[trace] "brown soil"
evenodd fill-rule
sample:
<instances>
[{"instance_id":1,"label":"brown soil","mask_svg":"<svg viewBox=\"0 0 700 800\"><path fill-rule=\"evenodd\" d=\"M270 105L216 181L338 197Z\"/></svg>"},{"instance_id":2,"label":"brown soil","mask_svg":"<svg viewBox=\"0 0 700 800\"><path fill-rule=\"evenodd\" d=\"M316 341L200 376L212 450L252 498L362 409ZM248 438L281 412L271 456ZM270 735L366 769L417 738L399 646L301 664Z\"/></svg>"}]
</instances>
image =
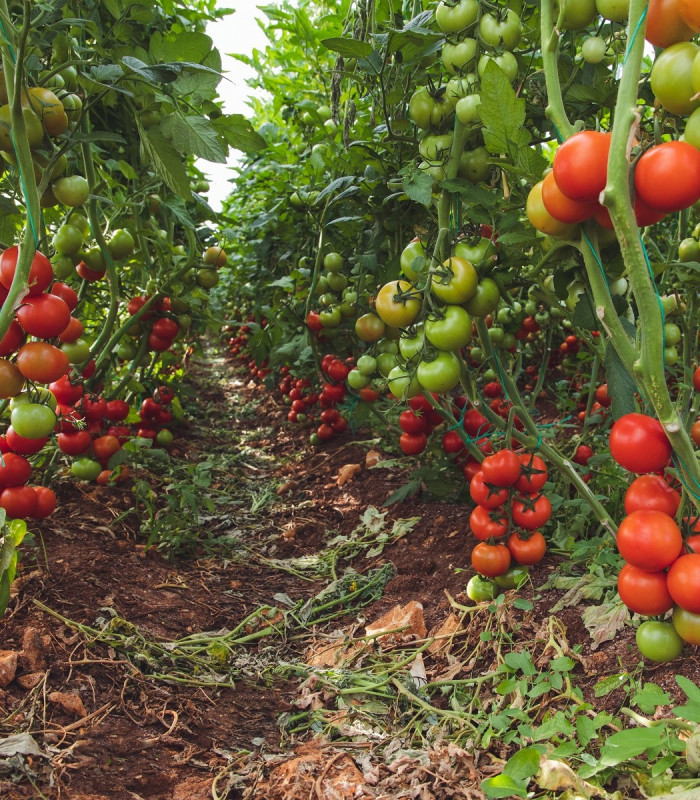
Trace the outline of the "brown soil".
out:
<instances>
[{"instance_id":1,"label":"brown soil","mask_svg":"<svg viewBox=\"0 0 700 800\"><path fill-rule=\"evenodd\" d=\"M246 527L252 515L241 505L227 509L231 527L241 528L245 547L228 560L201 550L190 557L167 560L154 548L146 549L134 515L120 516L133 505L129 489L77 484L65 477L58 481L59 512L37 529L37 547L26 551L8 612L0 624L0 650L20 652L16 679L0 691L0 738L28 731L41 751L19 760L13 772L3 772L0 755L0 797L15 800L44 797L54 800L202 800L211 797L213 781L221 798L353 797L348 787L366 785L368 772L357 772L363 746L299 741L280 736L279 715L296 710L302 678L269 669L271 661L303 662L311 637L255 642L233 661L235 687L188 685L153 677L159 666L127 659L126 653L101 643L90 644L90 637L47 611L95 629L115 615L157 640L170 641L193 633L231 629L262 604L278 607L280 594L295 600L314 596L328 581L308 581L280 569L268 560L314 555L336 534L349 534L368 505L377 507L407 479L400 469L365 469L368 442L354 443L349 433L314 451L306 448L307 432L285 423L286 407L261 387L245 386L229 366L219 361L215 368L228 372L214 385L211 366L199 365L191 376L198 398L219 408L216 417L244 439L248 453L263 457L247 473L259 471L261 486L274 483L277 500L257 514L255 526ZM361 612L364 619L373 621L397 604L420 601L428 630L444 621L455 603L471 605L463 591L468 576L467 506L458 503L430 502L419 494L389 508L389 519L420 517L412 531L375 558L356 557L352 564L361 574L389 560L397 571L379 600ZM358 797L481 797L477 782L495 768L475 765L474 756L454 745L438 744L430 751L429 764L409 761L403 786L400 769L375 764L375 785L387 793L375 794L368 783ZM579 606L558 613L570 649L581 648L575 681L598 709L617 710L626 697L624 688L595 700L592 686L604 676L636 668L639 661L631 629L592 652ZM186 425L179 433L177 456L191 462L223 446L220 431ZM700 681L700 658L695 648L681 663L647 668L645 676L679 699L675 673ZM520 592L536 601L534 611L522 613L521 624L532 632L547 624L548 611L562 593L535 589ZM550 557L533 572L533 587L541 586L557 563ZM361 471L341 487L336 480L340 467L359 463ZM402 793L439 773L431 794ZM326 628L352 628L356 617L351 614ZM426 657L429 672L445 666L444 657ZM254 400L259 404L255 414L238 413ZM270 769L277 762L287 763L286 772ZM452 795L435 787L451 785Z\"/></svg>"}]
</instances>

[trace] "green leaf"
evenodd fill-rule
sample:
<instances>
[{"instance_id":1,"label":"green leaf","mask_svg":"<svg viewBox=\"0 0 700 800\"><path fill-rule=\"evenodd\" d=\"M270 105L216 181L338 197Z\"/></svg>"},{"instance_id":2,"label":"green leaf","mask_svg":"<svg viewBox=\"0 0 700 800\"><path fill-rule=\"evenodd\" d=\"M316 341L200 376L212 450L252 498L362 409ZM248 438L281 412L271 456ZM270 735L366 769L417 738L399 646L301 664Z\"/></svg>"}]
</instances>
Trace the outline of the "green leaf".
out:
<instances>
[{"instance_id":1,"label":"green leaf","mask_svg":"<svg viewBox=\"0 0 700 800\"><path fill-rule=\"evenodd\" d=\"M538 772L540 764L540 751L535 747L527 747L515 753L507 762L503 770L503 774L507 775L517 781L521 781L533 776Z\"/></svg>"},{"instance_id":2,"label":"green leaf","mask_svg":"<svg viewBox=\"0 0 700 800\"><path fill-rule=\"evenodd\" d=\"M432 201L432 196L433 178L427 173L422 170L411 166L402 170L403 178L403 187L404 191L409 198L429 208Z\"/></svg>"},{"instance_id":3,"label":"green leaf","mask_svg":"<svg viewBox=\"0 0 700 800\"><path fill-rule=\"evenodd\" d=\"M416 494L419 490L421 485L421 481L417 479L413 479L406 484L395 491L383 502L383 507L387 507L394 504L401 502L405 499Z\"/></svg>"},{"instance_id":4,"label":"green leaf","mask_svg":"<svg viewBox=\"0 0 700 800\"><path fill-rule=\"evenodd\" d=\"M636 411L636 405L634 399L634 395L637 390L636 382L626 369L616 351L612 346L607 346L605 353L604 366L609 394L612 398L611 410L613 418L617 419L626 414Z\"/></svg>"},{"instance_id":5,"label":"green leaf","mask_svg":"<svg viewBox=\"0 0 700 800\"><path fill-rule=\"evenodd\" d=\"M700 703L700 688L692 681L688 678L682 675L676 675L675 677L679 686L688 699L696 703Z\"/></svg>"},{"instance_id":6,"label":"green leaf","mask_svg":"<svg viewBox=\"0 0 700 800\"><path fill-rule=\"evenodd\" d=\"M173 113L162 119L160 127L164 135L171 140L174 146L183 153L195 155L212 162L219 163L226 163L227 149L223 146L220 136L207 118L198 116L186 116L180 113Z\"/></svg>"},{"instance_id":7,"label":"green leaf","mask_svg":"<svg viewBox=\"0 0 700 800\"><path fill-rule=\"evenodd\" d=\"M164 35L157 31L151 36L149 46L149 54L154 61L169 62L183 61L194 62L200 62L212 51L213 41L209 36L202 32L188 31L181 33Z\"/></svg>"},{"instance_id":8,"label":"green leaf","mask_svg":"<svg viewBox=\"0 0 700 800\"><path fill-rule=\"evenodd\" d=\"M498 775L482 781L481 788L489 800L495 800L498 798L510 798L514 797L523 798L527 798L527 790L522 781L518 781L507 775Z\"/></svg>"},{"instance_id":9,"label":"green leaf","mask_svg":"<svg viewBox=\"0 0 700 800\"><path fill-rule=\"evenodd\" d=\"M620 731L610 736L603 745L600 752L600 763L604 766L615 766L638 756L645 752L648 748L657 747L665 742L667 735L665 728L660 726L640 727Z\"/></svg>"},{"instance_id":10,"label":"green leaf","mask_svg":"<svg viewBox=\"0 0 700 800\"><path fill-rule=\"evenodd\" d=\"M599 698L607 695L626 684L629 680L629 675L626 673L618 673L602 679L594 685L594 697Z\"/></svg>"},{"instance_id":11,"label":"green leaf","mask_svg":"<svg viewBox=\"0 0 700 800\"><path fill-rule=\"evenodd\" d=\"M334 37L321 40L321 44L345 58L366 58L372 53L373 48L370 43L350 37Z\"/></svg>"},{"instance_id":12,"label":"green leaf","mask_svg":"<svg viewBox=\"0 0 700 800\"><path fill-rule=\"evenodd\" d=\"M213 126L225 139L231 147L249 153L254 153L267 147L267 143L253 128L250 122L242 114L233 114L220 116L211 122Z\"/></svg>"},{"instance_id":13,"label":"green leaf","mask_svg":"<svg viewBox=\"0 0 700 800\"><path fill-rule=\"evenodd\" d=\"M177 71L168 66L162 65L149 66L139 59L132 56L124 56L121 61L128 71L135 73L151 84L172 83L177 79L178 75Z\"/></svg>"},{"instance_id":14,"label":"green leaf","mask_svg":"<svg viewBox=\"0 0 700 800\"><path fill-rule=\"evenodd\" d=\"M186 163L182 156L162 134L154 129L144 130L139 124L139 131L141 138L142 152L146 160L150 162L158 176L168 185L170 189L184 199L188 199L191 194L189 180L186 169Z\"/></svg>"},{"instance_id":15,"label":"green leaf","mask_svg":"<svg viewBox=\"0 0 700 800\"><path fill-rule=\"evenodd\" d=\"M458 193L466 200L473 204L479 205L487 209L496 207L500 202L496 192L474 183L461 179L451 179L440 182L439 186L452 193ZM523 240L532 242L533 236L531 235Z\"/></svg>"},{"instance_id":16,"label":"green leaf","mask_svg":"<svg viewBox=\"0 0 700 800\"><path fill-rule=\"evenodd\" d=\"M634 694L631 701L638 706L644 714L653 714L659 706L670 704L671 698L661 687L654 683L648 682L643 685L641 689Z\"/></svg>"},{"instance_id":17,"label":"green leaf","mask_svg":"<svg viewBox=\"0 0 700 800\"><path fill-rule=\"evenodd\" d=\"M579 294L579 299L574 309L573 315L571 320L574 326L582 328L589 331L600 330L600 321L596 318L594 309L586 292Z\"/></svg>"},{"instance_id":18,"label":"green leaf","mask_svg":"<svg viewBox=\"0 0 700 800\"><path fill-rule=\"evenodd\" d=\"M520 652L511 652L506 654L504 660L505 664L511 669L515 671L520 671L525 675L532 675L536 674L536 669L534 666L530 653L526 651L522 651Z\"/></svg>"}]
</instances>

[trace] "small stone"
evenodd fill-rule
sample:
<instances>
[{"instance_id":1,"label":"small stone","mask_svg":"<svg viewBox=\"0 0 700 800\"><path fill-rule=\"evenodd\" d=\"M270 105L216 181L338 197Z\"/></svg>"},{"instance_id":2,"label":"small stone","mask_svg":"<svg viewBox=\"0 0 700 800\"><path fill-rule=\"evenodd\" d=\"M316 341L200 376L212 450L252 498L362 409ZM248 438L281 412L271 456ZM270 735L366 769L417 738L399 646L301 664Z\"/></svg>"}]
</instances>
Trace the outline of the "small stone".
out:
<instances>
[{"instance_id":1,"label":"small stone","mask_svg":"<svg viewBox=\"0 0 700 800\"><path fill-rule=\"evenodd\" d=\"M436 640L428 647L428 651L434 655L439 653L446 652L451 647L451 638L456 632L460 630L460 622L458 617L451 612L446 619L438 626L430 631L429 637Z\"/></svg>"},{"instance_id":2,"label":"small stone","mask_svg":"<svg viewBox=\"0 0 700 800\"><path fill-rule=\"evenodd\" d=\"M19 653L12 651L0 650L0 689L8 686L15 678L18 662Z\"/></svg>"},{"instance_id":3,"label":"small stone","mask_svg":"<svg viewBox=\"0 0 700 800\"><path fill-rule=\"evenodd\" d=\"M372 449L367 452L365 459L365 467L368 469L373 467L382 460L382 456L380 452L376 450Z\"/></svg>"},{"instance_id":4,"label":"small stone","mask_svg":"<svg viewBox=\"0 0 700 800\"><path fill-rule=\"evenodd\" d=\"M361 472L362 468L360 464L346 464L339 469L336 479L336 483L339 487L353 481L356 475Z\"/></svg>"},{"instance_id":5,"label":"small stone","mask_svg":"<svg viewBox=\"0 0 700 800\"><path fill-rule=\"evenodd\" d=\"M48 694L49 701L58 705L68 713L73 715L77 718L82 718L88 716L82 700L78 694L55 691Z\"/></svg>"}]
</instances>

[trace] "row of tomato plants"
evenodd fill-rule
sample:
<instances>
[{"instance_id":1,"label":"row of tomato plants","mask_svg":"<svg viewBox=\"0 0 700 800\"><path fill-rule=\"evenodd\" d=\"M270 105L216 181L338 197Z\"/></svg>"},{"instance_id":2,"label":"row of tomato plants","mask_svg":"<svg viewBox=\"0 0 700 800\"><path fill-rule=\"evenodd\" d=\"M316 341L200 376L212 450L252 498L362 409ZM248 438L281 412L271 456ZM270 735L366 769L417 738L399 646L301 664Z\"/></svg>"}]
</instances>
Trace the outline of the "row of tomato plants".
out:
<instances>
[{"instance_id":1,"label":"row of tomato plants","mask_svg":"<svg viewBox=\"0 0 700 800\"><path fill-rule=\"evenodd\" d=\"M273 65L297 57L295 26L276 19L281 36L256 82L276 94L272 103L256 102L257 117L275 128L267 153L244 169L228 213L249 222L233 239L231 271L231 305L271 324L250 323L232 346L267 362L267 370L291 369L297 380L319 381L325 352L337 357L331 383L348 411L373 401L372 421L394 426L385 404L399 405L400 448L420 460L434 427L430 414L447 421L446 448L473 482L473 469L492 458L541 458L556 492L578 494L593 514L588 531L633 532L634 549L665 550L659 524L647 525L645 514L663 514L679 530L667 564L644 569L626 558L621 597L638 614L650 579L666 592L654 615L674 654L680 639L698 645L698 612L668 578L683 571L683 581L697 594L700 573L693 520L700 501L696 418L699 405L693 385L698 339L696 282L700 151L697 147L698 26L688 2L483 2L460 0L402 10L358 24L353 4L337 4L324 17L309 3L304 8L319 30L315 58L333 53L327 82L289 106ZM520 518L547 506L546 492L521 493L489 480L483 500L505 499L487 512L485 502L466 512L480 542L474 567L486 579L507 568L512 552L500 542L504 535L540 542ZM622 482L647 496L649 504L622 515ZM291 399L290 419L306 424L313 405L302 396ZM681 500L671 516L662 489L646 475L656 474ZM653 452L658 444L664 457L653 464L628 459L628 454ZM343 36L327 36L334 12L345 20ZM610 452L621 467L600 467ZM662 617L676 605L673 624ZM487 567L482 552L501 565Z\"/></svg>"}]
</instances>

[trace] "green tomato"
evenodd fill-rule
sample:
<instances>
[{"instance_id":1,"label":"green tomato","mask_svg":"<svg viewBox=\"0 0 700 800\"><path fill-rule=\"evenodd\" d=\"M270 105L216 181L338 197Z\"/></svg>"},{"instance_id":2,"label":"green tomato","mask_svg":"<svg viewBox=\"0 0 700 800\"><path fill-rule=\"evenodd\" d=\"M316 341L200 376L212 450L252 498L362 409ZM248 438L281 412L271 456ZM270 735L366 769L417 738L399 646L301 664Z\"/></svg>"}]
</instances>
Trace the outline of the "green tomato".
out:
<instances>
[{"instance_id":1,"label":"green tomato","mask_svg":"<svg viewBox=\"0 0 700 800\"><path fill-rule=\"evenodd\" d=\"M518 72L518 67L517 60L512 52L506 50L499 55L496 55L488 53L481 56L477 66L477 71L480 78L483 78L486 68L491 61L503 71L509 81L513 82L517 76Z\"/></svg>"},{"instance_id":2,"label":"green tomato","mask_svg":"<svg viewBox=\"0 0 700 800\"><path fill-rule=\"evenodd\" d=\"M432 92L426 87L419 87L413 94L409 101L409 114L414 123L419 127L425 129L432 127L438 127L447 119L454 109L454 102L449 94L443 89Z\"/></svg>"},{"instance_id":3,"label":"green tomato","mask_svg":"<svg viewBox=\"0 0 700 800\"><path fill-rule=\"evenodd\" d=\"M351 369L347 376L347 382L350 388L357 390L361 389L369 385L371 378L367 375L363 374L359 369Z\"/></svg>"},{"instance_id":4,"label":"green tomato","mask_svg":"<svg viewBox=\"0 0 700 800\"><path fill-rule=\"evenodd\" d=\"M113 259L118 261L127 257L133 253L135 245L134 239L131 233L125 229L116 229L108 243L108 248Z\"/></svg>"},{"instance_id":5,"label":"green tomato","mask_svg":"<svg viewBox=\"0 0 700 800\"><path fill-rule=\"evenodd\" d=\"M399 342L399 350L404 359L408 361L421 353L424 346L425 336L423 323L419 323L415 328L415 333L411 336L405 334L400 337Z\"/></svg>"},{"instance_id":6,"label":"green tomato","mask_svg":"<svg viewBox=\"0 0 700 800\"><path fill-rule=\"evenodd\" d=\"M76 275L76 267L71 256L56 254L51 260L54 275L57 280L64 280L75 275Z\"/></svg>"},{"instance_id":7,"label":"green tomato","mask_svg":"<svg viewBox=\"0 0 700 800\"><path fill-rule=\"evenodd\" d=\"M168 428L164 428L157 432L156 439L157 444L163 447L169 447L173 444L174 436L172 432Z\"/></svg>"},{"instance_id":8,"label":"green tomato","mask_svg":"<svg viewBox=\"0 0 700 800\"><path fill-rule=\"evenodd\" d=\"M484 278L478 283L474 296L464 303L464 307L472 316L479 317L483 317L489 314L495 310L500 300L500 291L497 284L492 279Z\"/></svg>"},{"instance_id":9,"label":"green tomato","mask_svg":"<svg viewBox=\"0 0 700 800\"><path fill-rule=\"evenodd\" d=\"M339 326L342 320L342 314L339 307L336 306L332 308L326 308L319 313L319 319L323 328L334 328Z\"/></svg>"},{"instance_id":10,"label":"green tomato","mask_svg":"<svg viewBox=\"0 0 700 800\"><path fill-rule=\"evenodd\" d=\"M455 107L456 116L460 122L466 125L476 122L481 122L481 117L479 109L481 103L479 94L470 94L458 100Z\"/></svg>"},{"instance_id":11,"label":"green tomato","mask_svg":"<svg viewBox=\"0 0 700 800\"><path fill-rule=\"evenodd\" d=\"M457 76L449 79L445 87L445 91L446 97L450 99L453 103L457 103L461 99L471 94L479 83L475 73L471 72L464 75Z\"/></svg>"},{"instance_id":12,"label":"green tomato","mask_svg":"<svg viewBox=\"0 0 700 800\"><path fill-rule=\"evenodd\" d=\"M501 341L500 346L502 349L509 350L515 347L517 341L514 334L510 333L506 333Z\"/></svg>"},{"instance_id":13,"label":"green tomato","mask_svg":"<svg viewBox=\"0 0 700 800\"><path fill-rule=\"evenodd\" d=\"M474 296L478 283L478 277L475 267L465 259L457 257L450 257L437 269L431 274L430 290L438 297L446 303L460 304L464 303Z\"/></svg>"},{"instance_id":14,"label":"green tomato","mask_svg":"<svg viewBox=\"0 0 700 800\"><path fill-rule=\"evenodd\" d=\"M220 277L217 269L213 268L201 268L197 270L196 277L196 281L199 286L205 289L211 289L219 283Z\"/></svg>"},{"instance_id":15,"label":"green tomato","mask_svg":"<svg viewBox=\"0 0 700 800\"><path fill-rule=\"evenodd\" d=\"M75 459L71 466L71 472L77 479L88 481L94 481L98 476L102 470L102 466L99 461L86 457Z\"/></svg>"},{"instance_id":16,"label":"green tomato","mask_svg":"<svg viewBox=\"0 0 700 800\"><path fill-rule=\"evenodd\" d=\"M377 359L368 354L364 354L357 359L357 369L362 375L371 376L377 371Z\"/></svg>"},{"instance_id":17,"label":"green tomato","mask_svg":"<svg viewBox=\"0 0 700 800\"><path fill-rule=\"evenodd\" d=\"M476 364L482 364L484 356L483 349L477 346L475 346L470 349L469 354L471 360Z\"/></svg>"},{"instance_id":18,"label":"green tomato","mask_svg":"<svg viewBox=\"0 0 700 800\"><path fill-rule=\"evenodd\" d=\"M416 374L421 387L425 390L438 393L447 393L459 383L461 368L461 362L458 356L448 351L440 351L432 361L421 361L417 367Z\"/></svg>"},{"instance_id":19,"label":"green tomato","mask_svg":"<svg viewBox=\"0 0 700 800\"><path fill-rule=\"evenodd\" d=\"M681 241L679 245L679 261L685 263L693 261L700 261L700 243L695 238L690 237ZM700 123L700 116L697 121ZM694 114L700 112L698 108L698 112L694 112Z\"/></svg>"},{"instance_id":20,"label":"green tomato","mask_svg":"<svg viewBox=\"0 0 700 800\"><path fill-rule=\"evenodd\" d=\"M664 347L664 362L665 366L670 367L674 366L678 362L679 356L678 349L674 346Z\"/></svg>"},{"instance_id":21,"label":"green tomato","mask_svg":"<svg viewBox=\"0 0 700 800\"><path fill-rule=\"evenodd\" d=\"M90 270L97 272L104 272L106 269L106 263L102 252L98 246L89 249L81 254L81 259Z\"/></svg>"},{"instance_id":22,"label":"green tomato","mask_svg":"<svg viewBox=\"0 0 700 800\"><path fill-rule=\"evenodd\" d=\"M54 195L59 202L69 207L77 207L83 205L89 197L89 183L84 177L77 175L72 176L60 178L53 183L51 187Z\"/></svg>"},{"instance_id":23,"label":"green tomato","mask_svg":"<svg viewBox=\"0 0 700 800\"><path fill-rule=\"evenodd\" d=\"M497 595L497 587L493 580L481 577L477 574L470 578L467 584L466 589L467 596L474 602L482 602L491 600Z\"/></svg>"},{"instance_id":24,"label":"green tomato","mask_svg":"<svg viewBox=\"0 0 700 800\"><path fill-rule=\"evenodd\" d=\"M459 241L453 248L453 255L464 258L477 267L488 259L492 259L496 254L496 248L494 242L490 239L485 237L481 237L475 244L471 244L468 240Z\"/></svg>"},{"instance_id":25,"label":"green tomato","mask_svg":"<svg viewBox=\"0 0 700 800\"><path fill-rule=\"evenodd\" d=\"M396 355L391 353L380 353L377 357L377 371L384 377L388 377L391 372L397 365Z\"/></svg>"},{"instance_id":26,"label":"green tomato","mask_svg":"<svg viewBox=\"0 0 700 800\"><path fill-rule=\"evenodd\" d=\"M441 57L443 65L448 73L453 75L463 72L473 61L476 55L477 49L477 43L475 39L471 38L466 38L456 43L447 42L443 45Z\"/></svg>"},{"instance_id":27,"label":"green tomato","mask_svg":"<svg viewBox=\"0 0 700 800\"><path fill-rule=\"evenodd\" d=\"M629 0L596 0L596 5L598 13L603 17L611 21L621 23L627 21L629 14Z\"/></svg>"},{"instance_id":28,"label":"green tomato","mask_svg":"<svg viewBox=\"0 0 700 800\"><path fill-rule=\"evenodd\" d=\"M488 329L488 335L490 340L492 344L498 345L502 344L506 334L503 328L498 326L493 326Z\"/></svg>"},{"instance_id":29,"label":"green tomato","mask_svg":"<svg viewBox=\"0 0 700 800\"><path fill-rule=\"evenodd\" d=\"M446 162L452 145L453 135L451 132L446 134L429 134L422 139L419 144L419 152L423 159L432 164Z\"/></svg>"},{"instance_id":30,"label":"green tomato","mask_svg":"<svg viewBox=\"0 0 700 800\"><path fill-rule=\"evenodd\" d=\"M494 580L498 587L507 590L521 588L529 579L529 570L524 566L511 566L506 572L501 575L497 576Z\"/></svg>"},{"instance_id":31,"label":"green tomato","mask_svg":"<svg viewBox=\"0 0 700 800\"><path fill-rule=\"evenodd\" d=\"M488 178L490 169L489 160L490 156L485 147L478 147L471 150L465 151L461 154L458 169L458 176L467 180L473 183L483 182Z\"/></svg>"},{"instance_id":32,"label":"green tomato","mask_svg":"<svg viewBox=\"0 0 700 800\"><path fill-rule=\"evenodd\" d=\"M318 297L327 293L328 293L330 287L329 286L327 278L322 275L318 278L315 289L315 293Z\"/></svg>"},{"instance_id":33,"label":"green tomato","mask_svg":"<svg viewBox=\"0 0 700 800\"><path fill-rule=\"evenodd\" d=\"M640 625L636 633L636 639L637 645L642 655L654 662L663 663L670 661L680 656L683 648L683 641L671 623L648 620Z\"/></svg>"},{"instance_id":34,"label":"green tomato","mask_svg":"<svg viewBox=\"0 0 700 800\"><path fill-rule=\"evenodd\" d=\"M696 93L693 84L691 73L696 56L700 53L700 48L692 42L678 42L664 49L657 57L654 63L651 74L651 88L658 102L670 113L682 116L689 115L700 106L700 100L692 99Z\"/></svg>"},{"instance_id":35,"label":"green tomato","mask_svg":"<svg viewBox=\"0 0 700 800\"><path fill-rule=\"evenodd\" d=\"M388 376L388 387L393 396L400 399L409 399L421 393L422 388L416 375L409 372L404 368L397 365L390 372Z\"/></svg>"},{"instance_id":36,"label":"green tomato","mask_svg":"<svg viewBox=\"0 0 700 800\"><path fill-rule=\"evenodd\" d=\"M478 17L479 7L477 0L459 0L456 3L441 1L436 10L435 15L438 28L445 34L457 33L469 27L475 23Z\"/></svg>"},{"instance_id":37,"label":"green tomato","mask_svg":"<svg viewBox=\"0 0 700 800\"><path fill-rule=\"evenodd\" d=\"M402 272L410 280L416 280L426 263L426 255L424 247L422 243L419 239L413 239L403 250L400 256L400 264Z\"/></svg>"},{"instance_id":38,"label":"green tomato","mask_svg":"<svg viewBox=\"0 0 700 800\"><path fill-rule=\"evenodd\" d=\"M324 268L330 273L337 273L341 271L344 263L343 258L338 252L329 252L324 256L323 263Z\"/></svg>"},{"instance_id":39,"label":"green tomato","mask_svg":"<svg viewBox=\"0 0 700 800\"><path fill-rule=\"evenodd\" d=\"M17 406L24 403L37 402L48 406L51 410L55 411L57 407L57 400L54 394L46 387L37 385L33 388L31 400L26 390L19 393L10 399L9 407L11 411Z\"/></svg>"},{"instance_id":40,"label":"green tomato","mask_svg":"<svg viewBox=\"0 0 700 800\"><path fill-rule=\"evenodd\" d=\"M397 340L386 338L381 340L377 344L376 349L378 353L383 354L388 353L394 355L399 355L399 349Z\"/></svg>"},{"instance_id":41,"label":"green tomato","mask_svg":"<svg viewBox=\"0 0 700 800\"><path fill-rule=\"evenodd\" d=\"M89 359L90 355L90 344L84 339L80 338L73 342L62 344L61 348L68 357L70 364L81 364Z\"/></svg>"},{"instance_id":42,"label":"green tomato","mask_svg":"<svg viewBox=\"0 0 700 800\"><path fill-rule=\"evenodd\" d=\"M479 23L479 33L482 40L487 46L494 48L502 47L507 51L513 50L517 45L521 36L521 22L519 16L512 9L508 9L504 16L488 12L481 15Z\"/></svg>"},{"instance_id":43,"label":"green tomato","mask_svg":"<svg viewBox=\"0 0 700 800\"><path fill-rule=\"evenodd\" d=\"M344 274L330 272L327 277L328 284L330 289L335 292L341 292L348 286L348 279Z\"/></svg>"},{"instance_id":44,"label":"green tomato","mask_svg":"<svg viewBox=\"0 0 700 800\"><path fill-rule=\"evenodd\" d=\"M585 61L591 64L597 64L603 61L607 48L607 43L602 37L596 36L591 36L584 41L581 49L582 55Z\"/></svg>"},{"instance_id":45,"label":"green tomato","mask_svg":"<svg viewBox=\"0 0 700 800\"><path fill-rule=\"evenodd\" d=\"M50 407L41 403L23 402L14 407L11 412L11 424L17 435L30 439L40 439L48 436L53 430L56 424L56 415Z\"/></svg>"},{"instance_id":46,"label":"green tomato","mask_svg":"<svg viewBox=\"0 0 700 800\"><path fill-rule=\"evenodd\" d=\"M58 255L71 256L75 255L79 252L83 245L84 239L82 232L76 227L71 224L65 224L59 227L52 241L55 250ZM71 267L73 266L71 260Z\"/></svg>"},{"instance_id":47,"label":"green tomato","mask_svg":"<svg viewBox=\"0 0 700 800\"><path fill-rule=\"evenodd\" d=\"M335 294L330 292L326 292L319 297L319 303L322 307L327 308L335 304L337 299Z\"/></svg>"},{"instance_id":48,"label":"green tomato","mask_svg":"<svg viewBox=\"0 0 700 800\"><path fill-rule=\"evenodd\" d=\"M472 320L467 311L461 305L447 305L441 310L443 315L432 315L425 321L425 336L431 344L442 350L458 351L470 341L472 336Z\"/></svg>"},{"instance_id":49,"label":"green tomato","mask_svg":"<svg viewBox=\"0 0 700 800\"><path fill-rule=\"evenodd\" d=\"M563 15L561 21L561 27L565 30L578 30L589 26L597 16L596 0L562 0L555 0L554 11L554 22L556 23L560 15L560 6L563 6Z\"/></svg>"},{"instance_id":50,"label":"green tomato","mask_svg":"<svg viewBox=\"0 0 700 800\"><path fill-rule=\"evenodd\" d=\"M666 347L672 347L678 344L681 340L681 330L679 326L673 323L666 323L664 326L664 341Z\"/></svg>"}]
</instances>

